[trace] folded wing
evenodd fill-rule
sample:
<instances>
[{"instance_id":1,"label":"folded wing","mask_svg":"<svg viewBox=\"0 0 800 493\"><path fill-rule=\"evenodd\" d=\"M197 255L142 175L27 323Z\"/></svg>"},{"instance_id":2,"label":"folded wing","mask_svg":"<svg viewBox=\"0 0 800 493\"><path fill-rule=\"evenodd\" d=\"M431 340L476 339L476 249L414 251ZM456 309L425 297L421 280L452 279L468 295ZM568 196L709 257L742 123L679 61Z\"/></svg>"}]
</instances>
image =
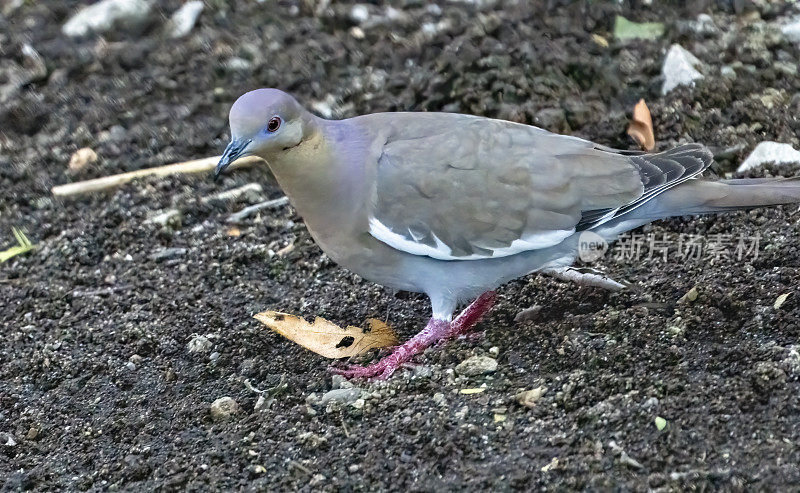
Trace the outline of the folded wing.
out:
<instances>
[{"instance_id":1,"label":"folded wing","mask_svg":"<svg viewBox=\"0 0 800 493\"><path fill-rule=\"evenodd\" d=\"M684 159L684 163L664 155L629 156L574 137L558 135L534 127L497 120L454 114L401 113L380 122L387 129L380 137L386 140L377 159L377 175L370 212L370 234L387 244L408 253L446 260L471 260L502 257L555 245L578 230L593 227L621 214L672 186L701 172L707 165L700 159Z\"/></svg>"}]
</instances>

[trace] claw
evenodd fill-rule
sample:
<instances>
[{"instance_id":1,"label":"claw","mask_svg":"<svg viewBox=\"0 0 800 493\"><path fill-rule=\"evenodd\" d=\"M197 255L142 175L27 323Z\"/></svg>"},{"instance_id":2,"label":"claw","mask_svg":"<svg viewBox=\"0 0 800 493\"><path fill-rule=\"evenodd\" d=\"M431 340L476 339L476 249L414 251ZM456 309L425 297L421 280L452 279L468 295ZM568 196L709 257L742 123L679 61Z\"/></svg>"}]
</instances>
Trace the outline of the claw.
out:
<instances>
[{"instance_id":1,"label":"claw","mask_svg":"<svg viewBox=\"0 0 800 493\"><path fill-rule=\"evenodd\" d=\"M379 361L367 366L350 365L345 368L330 367L330 372L349 378L362 378L374 380L386 380L399 368L406 364L414 356L437 342L461 336L470 330L491 307L497 298L494 292L487 292L482 295L458 316L452 323L444 320L430 319L426 327L419 333L405 343L395 348L393 352Z\"/></svg>"},{"instance_id":2,"label":"claw","mask_svg":"<svg viewBox=\"0 0 800 493\"><path fill-rule=\"evenodd\" d=\"M355 378L362 378L380 380L384 380L390 377L400 366L400 364L392 364L387 357L373 364L367 366L349 365L344 368L330 367L330 371L335 374L340 375L348 379Z\"/></svg>"}]
</instances>

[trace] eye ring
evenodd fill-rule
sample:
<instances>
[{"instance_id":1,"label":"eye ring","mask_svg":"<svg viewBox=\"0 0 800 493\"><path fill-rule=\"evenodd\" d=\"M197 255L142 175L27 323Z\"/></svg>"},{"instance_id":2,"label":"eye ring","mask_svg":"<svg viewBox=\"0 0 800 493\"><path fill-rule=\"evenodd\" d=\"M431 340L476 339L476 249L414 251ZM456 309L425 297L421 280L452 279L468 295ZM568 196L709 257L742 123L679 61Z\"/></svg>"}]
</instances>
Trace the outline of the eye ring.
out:
<instances>
[{"instance_id":1,"label":"eye ring","mask_svg":"<svg viewBox=\"0 0 800 493\"><path fill-rule=\"evenodd\" d=\"M280 117L276 116L274 116L268 121L267 126L266 128L268 132L273 133L279 129L281 125L282 121Z\"/></svg>"}]
</instances>

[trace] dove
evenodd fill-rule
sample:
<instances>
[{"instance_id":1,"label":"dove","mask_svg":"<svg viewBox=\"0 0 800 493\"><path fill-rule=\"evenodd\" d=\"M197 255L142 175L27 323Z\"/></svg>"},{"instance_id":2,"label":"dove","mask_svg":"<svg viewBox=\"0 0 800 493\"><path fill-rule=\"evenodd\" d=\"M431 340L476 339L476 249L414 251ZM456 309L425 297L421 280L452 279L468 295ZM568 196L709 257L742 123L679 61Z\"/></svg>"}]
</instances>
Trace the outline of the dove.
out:
<instances>
[{"instance_id":1,"label":"dove","mask_svg":"<svg viewBox=\"0 0 800 493\"><path fill-rule=\"evenodd\" d=\"M288 94L277 89L259 89L244 94L232 105L229 115L231 139L215 170L215 179L236 159L251 154L263 158L321 249L337 264L372 282L400 290L425 293L431 301L432 315L423 330L374 364L332 369L343 376L385 379L415 355L436 342L467 333L495 303L497 288L508 281L533 273L562 269L576 262L581 235L589 233L610 242L620 234L661 218L800 202L800 179L704 179L699 176L713 163L712 153L696 142L653 154L616 150L580 138L552 133L533 126L472 115L431 112L392 112L369 114L341 120L326 120L313 115ZM471 301L455 318L456 308Z\"/></svg>"}]
</instances>

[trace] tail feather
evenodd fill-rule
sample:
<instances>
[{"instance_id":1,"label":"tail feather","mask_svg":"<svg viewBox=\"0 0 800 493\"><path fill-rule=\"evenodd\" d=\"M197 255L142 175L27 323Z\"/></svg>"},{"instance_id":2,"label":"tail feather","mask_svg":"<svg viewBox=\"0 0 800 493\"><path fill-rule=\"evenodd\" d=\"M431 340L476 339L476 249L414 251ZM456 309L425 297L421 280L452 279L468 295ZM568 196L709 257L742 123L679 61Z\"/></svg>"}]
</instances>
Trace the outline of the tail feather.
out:
<instances>
[{"instance_id":1,"label":"tail feather","mask_svg":"<svg viewBox=\"0 0 800 493\"><path fill-rule=\"evenodd\" d=\"M604 224L593 231L611 240L617 235L656 220L670 217L721 212L785 204L800 203L800 176L797 177L772 179L736 179L715 181L699 179L692 179L666 191L637 209Z\"/></svg>"},{"instance_id":2,"label":"tail feather","mask_svg":"<svg viewBox=\"0 0 800 493\"><path fill-rule=\"evenodd\" d=\"M718 212L794 203L800 202L800 177L773 179L740 179L713 181L696 179L688 181L658 197L653 212L664 217Z\"/></svg>"},{"instance_id":3,"label":"tail feather","mask_svg":"<svg viewBox=\"0 0 800 493\"><path fill-rule=\"evenodd\" d=\"M646 205L662 194L698 176L713 163L713 155L707 148L699 143L682 145L660 153L634 155L630 157L631 163L638 169L643 185L643 194L636 200L622 207L590 210L583 212L581 220L576 226L577 231L594 228L610 221L622 221L623 216L629 215L637 209Z\"/></svg>"}]
</instances>

